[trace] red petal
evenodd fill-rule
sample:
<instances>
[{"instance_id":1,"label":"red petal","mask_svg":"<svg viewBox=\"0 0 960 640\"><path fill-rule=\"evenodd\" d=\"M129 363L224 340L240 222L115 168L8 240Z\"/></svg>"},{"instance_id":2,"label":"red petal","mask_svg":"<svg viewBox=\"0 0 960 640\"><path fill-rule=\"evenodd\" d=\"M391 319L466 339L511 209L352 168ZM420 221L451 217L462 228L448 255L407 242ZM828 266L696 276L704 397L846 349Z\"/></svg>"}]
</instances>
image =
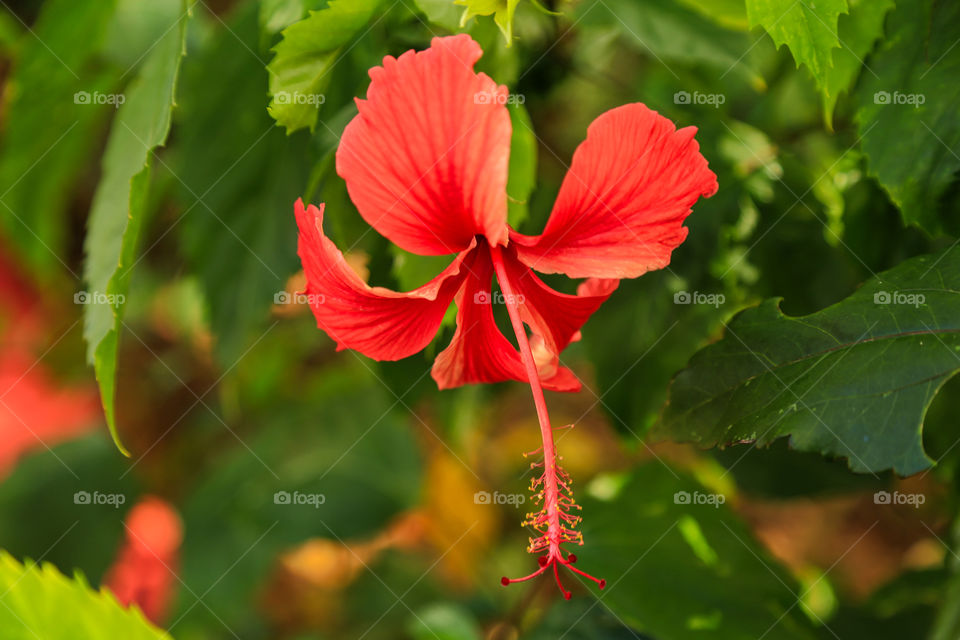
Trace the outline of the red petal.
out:
<instances>
[{"instance_id":1,"label":"red petal","mask_svg":"<svg viewBox=\"0 0 960 640\"><path fill-rule=\"evenodd\" d=\"M442 390L467 384L499 382L509 380L528 382L526 372L517 349L502 335L494 319L491 289L493 266L487 254L481 254L471 265L462 289L457 295L457 329L449 346L437 356L432 371L432 376ZM556 356L552 354L539 367L544 388L559 391L578 391L581 384L568 369L558 366Z\"/></svg>"},{"instance_id":2,"label":"red petal","mask_svg":"<svg viewBox=\"0 0 960 640\"><path fill-rule=\"evenodd\" d=\"M366 221L384 236L408 251L425 255L451 254L466 249L476 235L483 235L494 245L507 242L506 209L506 187L511 131L510 119L505 103L508 91L485 75L473 72L473 65L483 52L467 34L433 39L430 49L420 52L408 51L398 58L386 57L382 66L370 70L371 81L366 100L357 99L359 114L346 127L336 155L338 172L345 180L351 198Z\"/></svg>"},{"instance_id":3,"label":"red petal","mask_svg":"<svg viewBox=\"0 0 960 640\"><path fill-rule=\"evenodd\" d=\"M473 243L451 263L440 275L421 287L407 293L399 293L380 287L370 287L349 267L342 254L322 230L323 204L319 209L312 205L305 209L302 201L298 199L295 208L300 235L298 252L302 261L307 280L306 294L318 324L338 345L338 349L354 349L376 360L398 360L422 350L435 336L443 317L463 279L460 265L473 248Z\"/></svg>"},{"instance_id":4,"label":"red petal","mask_svg":"<svg viewBox=\"0 0 960 640\"><path fill-rule=\"evenodd\" d=\"M517 259L512 251L504 251L504 262L508 276L519 299L522 320L533 329L534 333L543 337L546 348L558 356L568 344L579 339L579 330L586 321L612 293L617 288L619 281L612 279L590 279L580 284L577 295L571 295L558 292L549 287L526 266Z\"/></svg>"},{"instance_id":5,"label":"red petal","mask_svg":"<svg viewBox=\"0 0 960 640\"><path fill-rule=\"evenodd\" d=\"M543 234L534 238L511 232L511 239L523 263L541 272L561 272L573 277L631 278L669 265L671 251L685 239L688 230L681 225L697 199L713 195L717 189L716 176L711 172L694 139L696 129L692 126L677 131L672 122L640 103L618 107L599 116L589 127L587 138L576 151Z\"/></svg>"}]
</instances>

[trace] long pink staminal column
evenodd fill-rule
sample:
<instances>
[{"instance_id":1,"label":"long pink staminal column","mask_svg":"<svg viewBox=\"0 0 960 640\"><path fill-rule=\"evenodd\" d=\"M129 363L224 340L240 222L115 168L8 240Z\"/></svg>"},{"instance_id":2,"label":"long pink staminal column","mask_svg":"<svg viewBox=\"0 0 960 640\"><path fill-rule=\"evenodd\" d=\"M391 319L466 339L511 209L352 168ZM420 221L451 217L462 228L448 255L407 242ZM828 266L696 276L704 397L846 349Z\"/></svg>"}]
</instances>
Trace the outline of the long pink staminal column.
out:
<instances>
[{"instance_id":1,"label":"long pink staminal column","mask_svg":"<svg viewBox=\"0 0 960 640\"><path fill-rule=\"evenodd\" d=\"M535 496L542 496L540 511L529 514L525 523L544 533L540 537L531 539L529 551L533 553L545 550L546 554L538 558L540 568L525 577L513 579L504 577L500 580L504 586L517 582L523 582L539 575L552 568L557 585L566 599L570 599L572 593L565 589L560 579L558 569L561 565L597 583L602 590L607 582L571 566L576 560L575 554L569 554L565 557L560 545L566 542L582 545L582 535L573 528L580 522L579 516L571 515L568 510L580 508L573 500L569 477L560 467L551 425L538 370L520 314L517 297L507 274L499 247L491 247L491 255L498 281L503 292L510 320L518 342L521 357L527 373L536 409L542 438L543 474L531 482L531 490L535 492ZM561 487L565 494L561 496Z\"/></svg>"}]
</instances>

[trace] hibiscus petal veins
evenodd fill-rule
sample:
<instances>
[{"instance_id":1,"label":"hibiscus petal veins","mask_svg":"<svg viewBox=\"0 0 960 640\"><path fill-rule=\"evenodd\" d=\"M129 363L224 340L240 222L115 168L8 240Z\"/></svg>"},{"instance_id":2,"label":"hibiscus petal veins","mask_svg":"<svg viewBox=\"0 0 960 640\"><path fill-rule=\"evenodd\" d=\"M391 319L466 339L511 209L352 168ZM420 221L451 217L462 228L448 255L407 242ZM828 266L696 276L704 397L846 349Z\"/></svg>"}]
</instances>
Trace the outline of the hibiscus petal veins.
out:
<instances>
[{"instance_id":1,"label":"hibiscus petal veins","mask_svg":"<svg viewBox=\"0 0 960 640\"><path fill-rule=\"evenodd\" d=\"M579 338L582 325L616 289L619 281L668 266L672 252L688 235L683 223L697 199L715 194L718 184L695 140L695 127L677 130L673 123L640 103L620 106L597 117L576 152L544 231L538 236L521 235L507 225L507 180L511 127L506 107L507 89L472 68L483 52L468 35L435 38L428 50L388 58L372 71L366 100L357 100L359 113L346 127L337 154L336 167L361 215L374 229L405 250L422 255L454 255L449 266L432 281L403 294L364 283L323 230L323 207L295 205L307 298L318 324L343 349L353 349L377 360L397 360L421 351L435 338L450 303L457 305L457 325L451 344L437 356L431 373L439 388L513 380L530 384L543 441L531 488L537 508L523 523L534 531L528 550L539 555L537 571L518 579L502 578L504 586L551 572L564 597L572 595L560 582L560 566L603 587L606 583L572 566L577 560L563 545L583 545L570 479L559 463L543 390L576 391L582 386L572 371L559 363L562 350ZM553 290L533 270L584 279L574 296ZM502 334L495 320L494 308L505 305L515 341Z\"/></svg>"},{"instance_id":2,"label":"hibiscus petal veins","mask_svg":"<svg viewBox=\"0 0 960 640\"><path fill-rule=\"evenodd\" d=\"M563 273L571 277L633 278L668 265L671 253L686 237L688 230L681 225L698 198L712 196L717 190L716 176L710 171L694 137L696 129L692 126L677 131L672 122L640 103L621 106L602 114L589 126L587 138L577 149L543 234L533 237L511 232L511 239L522 262L539 271L547 273Z\"/></svg>"},{"instance_id":3,"label":"hibiscus petal veins","mask_svg":"<svg viewBox=\"0 0 960 640\"><path fill-rule=\"evenodd\" d=\"M371 82L366 100L357 99L359 114L346 127L336 155L337 170L346 183L350 197L366 221L381 234L405 250L422 255L444 255L464 250L478 234L493 244L505 243L508 235L506 190L511 132L510 116L505 105L508 90L472 68L483 52L468 35L434 39L432 48L423 52L409 51L398 58L386 57L382 66L370 70Z\"/></svg>"},{"instance_id":4,"label":"hibiscus petal veins","mask_svg":"<svg viewBox=\"0 0 960 640\"><path fill-rule=\"evenodd\" d=\"M463 260L470 254L469 250L462 253L438 276L423 286L408 293L399 293L380 287L369 287L349 266L340 251L322 232L323 205L304 207L302 201L298 200L295 209L299 230L299 253L307 280L306 296L320 327L338 344L338 349L351 348L377 360L397 360L421 351L435 336L446 311L463 282L466 272L462 270Z\"/></svg>"}]
</instances>

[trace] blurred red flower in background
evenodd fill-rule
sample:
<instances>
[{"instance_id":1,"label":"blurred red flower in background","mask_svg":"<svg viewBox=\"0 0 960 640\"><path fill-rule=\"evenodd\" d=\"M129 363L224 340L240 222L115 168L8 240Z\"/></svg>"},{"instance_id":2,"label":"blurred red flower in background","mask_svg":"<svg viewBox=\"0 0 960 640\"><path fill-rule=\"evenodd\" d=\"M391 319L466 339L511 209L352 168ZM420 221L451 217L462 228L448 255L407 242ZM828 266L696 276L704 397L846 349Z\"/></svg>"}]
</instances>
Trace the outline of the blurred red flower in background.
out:
<instances>
[{"instance_id":1,"label":"blurred red flower in background","mask_svg":"<svg viewBox=\"0 0 960 640\"><path fill-rule=\"evenodd\" d=\"M44 449L92 430L97 426L100 409L98 396L93 386L66 386L57 382L42 361L42 357L53 345L42 344L50 332L49 312L41 303L40 294L20 272L8 253L0 246L0 480L9 473L17 460L25 453L37 448Z\"/></svg>"},{"instance_id":2,"label":"blurred red flower in background","mask_svg":"<svg viewBox=\"0 0 960 640\"><path fill-rule=\"evenodd\" d=\"M0 247L0 479L11 471L19 458L32 450L47 448L94 430L98 426L101 413L99 397L94 386L63 386L57 382L43 363L43 354L54 346L42 344L51 332L50 314L43 304L39 291L23 276L8 253ZM147 496L133 507L126 517L126 538L113 565L108 569L104 582L123 604L137 604L151 622L160 624L166 616L173 596L182 530L179 517L173 507L159 498Z\"/></svg>"},{"instance_id":3,"label":"blurred red flower in background","mask_svg":"<svg viewBox=\"0 0 960 640\"><path fill-rule=\"evenodd\" d=\"M129 511L125 522L126 538L113 564L105 575L104 583L123 605L136 604L149 620L159 625L165 620L169 612L175 590L179 560L179 550L183 534L181 520L174 508L164 500L153 496L145 496Z\"/></svg>"}]
</instances>

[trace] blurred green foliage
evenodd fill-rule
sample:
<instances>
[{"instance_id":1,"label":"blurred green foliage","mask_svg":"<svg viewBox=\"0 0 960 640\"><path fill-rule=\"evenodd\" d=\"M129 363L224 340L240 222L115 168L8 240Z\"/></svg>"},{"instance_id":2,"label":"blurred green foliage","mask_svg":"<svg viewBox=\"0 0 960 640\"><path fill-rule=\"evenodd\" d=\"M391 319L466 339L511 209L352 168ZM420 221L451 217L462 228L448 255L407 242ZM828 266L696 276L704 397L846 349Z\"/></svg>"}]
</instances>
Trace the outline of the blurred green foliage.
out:
<instances>
[{"instance_id":1,"label":"blurred green foliage","mask_svg":"<svg viewBox=\"0 0 960 640\"><path fill-rule=\"evenodd\" d=\"M583 0L575 1L327 0L49 0L0 8L0 54L4 83L0 173L0 227L4 248L27 273L55 324L36 354L65 381L91 379L82 352L81 318L109 424L132 454L125 460L100 432L32 452L0 481L0 548L100 581L116 556L125 514L138 495L159 494L177 507L184 524L174 610L164 624L175 638L652 638L954 638L960 604L956 552L958 382L947 380L960 365L954 345L960 151L958 8L937 0ZM696 134L721 190L694 208L688 238L665 269L622 284L562 358L586 383L580 395L547 399L580 427L560 448L579 472L586 544L578 562L610 584L599 596L577 586L573 602L557 601L548 580L502 590L498 578L531 565L515 507L474 504L474 491L521 490L527 479L520 455L534 412L522 384L437 392L429 363L453 333L452 312L428 353L386 364L335 349L302 306L283 303L299 288L293 201L326 202L326 232L376 284L410 290L440 271L445 259L421 258L393 248L360 218L335 170L334 152L377 63L456 31L470 33L485 50L477 68L510 88L513 131L508 191L510 223L526 234L542 230L574 150L594 117L624 103L641 101ZM88 606L86 587L32 569L22 589L55 589L56 607ZM74 504L77 490L129 496L122 508ZM874 492L902 490L927 497L923 507L877 504ZM76 291L124 297L117 305L71 305ZM794 393L810 401L829 399L830 412L796 411ZM873 300L881 292L924 297L917 307ZM317 507L277 502L283 494L325 497ZM835 536L808 530L810 504ZM712 451L652 443L653 438L722 447ZM839 335L849 334L850 349L829 349ZM724 497L722 505L698 503L693 496Z\"/></svg>"}]
</instances>

